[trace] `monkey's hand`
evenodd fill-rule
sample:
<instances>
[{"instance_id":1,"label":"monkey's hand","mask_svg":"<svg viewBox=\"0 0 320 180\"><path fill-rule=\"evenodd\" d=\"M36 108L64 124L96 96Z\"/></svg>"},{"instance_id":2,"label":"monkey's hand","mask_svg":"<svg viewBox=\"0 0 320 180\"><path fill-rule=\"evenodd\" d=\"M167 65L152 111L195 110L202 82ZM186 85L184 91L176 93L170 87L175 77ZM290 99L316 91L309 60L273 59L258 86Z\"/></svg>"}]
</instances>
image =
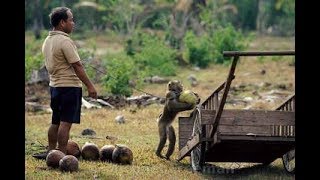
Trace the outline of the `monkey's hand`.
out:
<instances>
[{"instance_id":1,"label":"monkey's hand","mask_svg":"<svg viewBox=\"0 0 320 180\"><path fill-rule=\"evenodd\" d=\"M197 100L196 104L199 104L201 102L201 98L200 97L197 93L193 92L197 98Z\"/></svg>"}]
</instances>

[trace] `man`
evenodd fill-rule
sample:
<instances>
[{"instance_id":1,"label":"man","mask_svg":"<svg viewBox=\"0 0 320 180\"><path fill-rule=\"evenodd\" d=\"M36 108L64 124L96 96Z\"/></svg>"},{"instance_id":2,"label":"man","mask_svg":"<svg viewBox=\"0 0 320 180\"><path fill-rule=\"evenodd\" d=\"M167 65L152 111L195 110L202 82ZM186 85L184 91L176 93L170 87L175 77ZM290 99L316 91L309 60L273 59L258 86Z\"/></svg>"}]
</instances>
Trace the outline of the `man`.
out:
<instances>
[{"instance_id":1,"label":"man","mask_svg":"<svg viewBox=\"0 0 320 180\"><path fill-rule=\"evenodd\" d=\"M59 7L54 9L49 16L51 25L53 26L53 30L48 32L49 34L43 44L42 49L45 59L45 66L48 71L50 80L49 86L50 88L51 101L50 105L53 112L52 115L52 122L48 132L48 142L49 146L47 151L43 153L33 155L33 157L40 159L45 159L49 150L57 149L66 154L66 149L71 127L73 123L80 124L80 117L82 93L82 83L84 83L88 91L88 96L97 99L97 93L95 87L89 79L82 65L75 45L69 36L69 35L73 30L75 24L73 20L73 15L70 9L65 7Z\"/></svg>"}]
</instances>

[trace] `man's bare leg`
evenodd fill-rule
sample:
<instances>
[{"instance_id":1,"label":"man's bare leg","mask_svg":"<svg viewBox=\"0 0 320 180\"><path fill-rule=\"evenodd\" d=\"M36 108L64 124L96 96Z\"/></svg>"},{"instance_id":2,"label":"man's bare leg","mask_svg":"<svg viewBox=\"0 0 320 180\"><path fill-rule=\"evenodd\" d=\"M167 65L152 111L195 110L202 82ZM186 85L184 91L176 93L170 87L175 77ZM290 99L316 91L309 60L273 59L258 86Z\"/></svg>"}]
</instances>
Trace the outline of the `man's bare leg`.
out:
<instances>
[{"instance_id":1,"label":"man's bare leg","mask_svg":"<svg viewBox=\"0 0 320 180\"><path fill-rule=\"evenodd\" d=\"M69 139L69 134L72 124L72 123L65 122L61 121L60 124L58 131L58 149L64 153L66 154L67 150L66 151L68 141Z\"/></svg>"},{"instance_id":2,"label":"man's bare leg","mask_svg":"<svg viewBox=\"0 0 320 180\"><path fill-rule=\"evenodd\" d=\"M48 151L55 149L57 145L57 140L58 134L59 124L51 124L50 128L49 126L48 135L48 145L49 143Z\"/></svg>"}]
</instances>

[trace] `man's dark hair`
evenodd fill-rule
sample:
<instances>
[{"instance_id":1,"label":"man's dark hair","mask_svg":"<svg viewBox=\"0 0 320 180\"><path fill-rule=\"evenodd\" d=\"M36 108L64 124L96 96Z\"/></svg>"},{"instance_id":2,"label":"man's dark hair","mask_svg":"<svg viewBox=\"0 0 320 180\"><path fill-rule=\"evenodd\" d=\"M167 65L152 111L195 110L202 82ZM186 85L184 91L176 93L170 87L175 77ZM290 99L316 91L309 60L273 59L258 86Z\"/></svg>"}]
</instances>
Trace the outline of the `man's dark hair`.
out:
<instances>
[{"instance_id":1,"label":"man's dark hair","mask_svg":"<svg viewBox=\"0 0 320 180\"><path fill-rule=\"evenodd\" d=\"M59 23L62 20L66 21L68 18L67 11L70 10L69 8L65 7L58 7L53 9L49 16L50 18L50 24L54 27L56 27Z\"/></svg>"}]
</instances>

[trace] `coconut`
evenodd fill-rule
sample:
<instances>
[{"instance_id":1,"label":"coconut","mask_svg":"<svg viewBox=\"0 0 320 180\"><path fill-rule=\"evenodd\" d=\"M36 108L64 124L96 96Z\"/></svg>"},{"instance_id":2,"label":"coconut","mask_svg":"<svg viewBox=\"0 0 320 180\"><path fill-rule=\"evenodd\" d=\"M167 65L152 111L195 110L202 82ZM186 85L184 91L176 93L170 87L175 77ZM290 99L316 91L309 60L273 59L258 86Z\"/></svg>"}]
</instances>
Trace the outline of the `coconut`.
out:
<instances>
[{"instance_id":1,"label":"coconut","mask_svg":"<svg viewBox=\"0 0 320 180\"><path fill-rule=\"evenodd\" d=\"M133 158L133 154L132 152L127 146L123 145L116 145L114 150L112 154L112 160L114 163L126 165L124 164L132 164Z\"/></svg>"},{"instance_id":2,"label":"coconut","mask_svg":"<svg viewBox=\"0 0 320 180\"><path fill-rule=\"evenodd\" d=\"M195 93L190 90L186 90L182 92L181 93L179 96L179 100L180 102L184 102L190 104L194 105L192 106L196 105L196 104L198 100L198 98L195 94Z\"/></svg>"},{"instance_id":3,"label":"coconut","mask_svg":"<svg viewBox=\"0 0 320 180\"><path fill-rule=\"evenodd\" d=\"M93 143L88 143L87 141L83 147L82 146L81 154L83 159L86 160L98 160L99 158L99 150L98 146Z\"/></svg>"},{"instance_id":4,"label":"coconut","mask_svg":"<svg viewBox=\"0 0 320 180\"><path fill-rule=\"evenodd\" d=\"M68 139L67 149L67 153L65 154L70 155L72 155L76 157L77 158L79 158L81 155L81 150L79 146L75 141L69 140Z\"/></svg>"},{"instance_id":5,"label":"coconut","mask_svg":"<svg viewBox=\"0 0 320 180\"><path fill-rule=\"evenodd\" d=\"M112 155L115 148L115 146L113 145L104 145L100 150L99 152L100 156L100 160L103 161L113 162L112 161Z\"/></svg>"},{"instance_id":6,"label":"coconut","mask_svg":"<svg viewBox=\"0 0 320 180\"><path fill-rule=\"evenodd\" d=\"M67 171L71 172L76 171L79 169L79 165L78 160L75 156L71 155L67 155L63 157L59 162L59 169L62 171Z\"/></svg>"},{"instance_id":7,"label":"coconut","mask_svg":"<svg viewBox=\"0 0 320 180\"><path fill-rule=\"evenodd\" d=\"M59 150L51 150L48 154L46 158L46 163L48 167L58 168L59 166L59 162L65 155L64 153Z\"/></svg>"}]
</instances>

